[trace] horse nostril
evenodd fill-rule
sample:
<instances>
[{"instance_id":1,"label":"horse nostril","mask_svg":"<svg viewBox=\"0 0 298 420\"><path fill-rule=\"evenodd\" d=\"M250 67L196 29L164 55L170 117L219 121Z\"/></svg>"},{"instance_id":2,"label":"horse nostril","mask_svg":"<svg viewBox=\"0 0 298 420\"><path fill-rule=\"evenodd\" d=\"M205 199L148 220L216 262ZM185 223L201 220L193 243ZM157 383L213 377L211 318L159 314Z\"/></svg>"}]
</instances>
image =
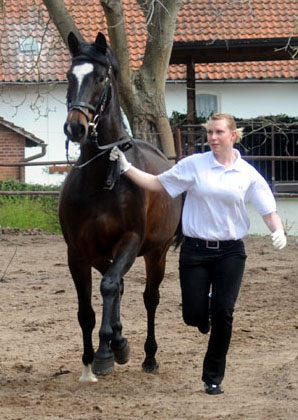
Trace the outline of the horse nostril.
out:
<instances>
[{"instance_id":1,"label":"horse nostril","mask_svg":"<svg viewBox=\"0 0 298 420\"><path fill-rule=\"evenodd\" d=\"M83 139L86 135L86 129L84 125L79 123L71 123L67 124L67 122L64 127L65 132L66 134L72 141L77 142L78 142Z\"/></svg>"},{"instance_id":2,"label":"horse nostril","mask_svg":"<svg viewBox=\"0 0 298 420\"><path fill-rule=\"evenodd\" d=\"M78 133L77 137L80 139L84 137L85 135L85 126L81 124L78 124L77 127L77 133Z\"/></svg>"}]
</instances>

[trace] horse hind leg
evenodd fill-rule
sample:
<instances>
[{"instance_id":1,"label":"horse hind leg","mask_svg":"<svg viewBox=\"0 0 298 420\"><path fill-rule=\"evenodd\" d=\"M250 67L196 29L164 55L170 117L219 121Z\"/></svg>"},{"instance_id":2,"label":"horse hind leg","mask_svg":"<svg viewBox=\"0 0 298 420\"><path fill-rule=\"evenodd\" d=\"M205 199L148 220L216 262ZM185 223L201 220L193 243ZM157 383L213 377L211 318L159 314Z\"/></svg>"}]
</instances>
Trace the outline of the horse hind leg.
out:
<instances>
[{"instance_id":1,"label":"horse hind leg","mask_svg":"<svg viewBox=\"0 0 298 420\"><path fill-rule=\"evenodd\" d=\"M91 267L87 266L82 263L79 263L77 258L69 253L68 260L69 266L77 292L78 300L78 321L82 330L83 340L83 352L82 359L83 365L82 374L79 380L81 382L97 382L96 376L92 373L91 366L94 356L94 351L92 341L92 332L95 326L95 314L91 304L91 290L92 286L91 273Z\"/></svg>"},{"instance_id":2,"label":"horse hind leg","mask_svg":"<svg viewBox=\"0 0 298 420\"><path fill-rule=\"evenodd\" d=\"M152 252L144 256L147 276L145 290L143 296L145 306L147 313L147 337L144 346L145 354L145 358L141 368L148 373L153 373L157 371L159 366L155 357L158 348L155 336L155 316L157 307L159 303L159 286L163 279L165 271L167 247L164 249Z\"/></svg>"}]
</instances>

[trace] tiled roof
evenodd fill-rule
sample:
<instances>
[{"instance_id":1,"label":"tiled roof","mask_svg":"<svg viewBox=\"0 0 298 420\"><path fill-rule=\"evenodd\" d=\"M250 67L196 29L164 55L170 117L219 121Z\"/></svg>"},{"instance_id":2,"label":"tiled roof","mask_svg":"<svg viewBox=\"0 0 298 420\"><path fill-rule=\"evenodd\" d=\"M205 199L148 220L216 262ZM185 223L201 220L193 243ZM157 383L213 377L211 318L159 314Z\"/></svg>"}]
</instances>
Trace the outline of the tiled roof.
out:
<instances>
[{"instance_id":1,"label":"tiled roof","mask_svg":"<svg viewBox=\"0 0 298 420\"><path fill-rule=\"evenodd\" d=\"M9 82L64 81L69 64L69 54L54 25L49 19L47 11L41 0L8 0L2 10L0 4L0 82ZM225 40L255 38L277 38L298 36L298 13L297 0L184 0L181 10L179 11L175 35L175 41L185 42ZM196 65L196 78L203 80L297 78L298 74L296 60L289 61L232 63L204 64ZM86 40L93 41L98 31L102 31L107 35L104 13L98 0L65 0L64 2ZM123 0L125 20L127 30L132 69L140 67L146 41L146 31L144 19L135 0ZM186 78L184 65L172 65L169 69L168 77L174 80ZM34 55L29 51L35 49Z\"/></svg>"},{"instance_id":2,"label":"tiled roof","mask_svg":"<svg viewBox=\"0 0 298 420\"><path fill-rule=\"evenodd\" d=\"M178 15L178 21L175 38L176 41L182 41L186 38L190 41L202 40L231 39L262 38L286 37L292 35L296 32L297 37L297 23L298 9L296 0L205 0L201 1L197 0L186 0Z\"/></svg>"},{"instance_id":3,"label":"tiled roof","mask_svg":"<svg viewBox=\"0 0 298 420\"><path fill-rule=\"evenodd\" d=\"M226 80L239 80L272 79L298 79L298 61L284 61L249 62L235 63L223 63L201 64L195 65L196 79L205 81ZM176 80L182 80L186 79L186 69L184 65L170 66L170 71L171 79Z\"/></svg>"}]
</instances>

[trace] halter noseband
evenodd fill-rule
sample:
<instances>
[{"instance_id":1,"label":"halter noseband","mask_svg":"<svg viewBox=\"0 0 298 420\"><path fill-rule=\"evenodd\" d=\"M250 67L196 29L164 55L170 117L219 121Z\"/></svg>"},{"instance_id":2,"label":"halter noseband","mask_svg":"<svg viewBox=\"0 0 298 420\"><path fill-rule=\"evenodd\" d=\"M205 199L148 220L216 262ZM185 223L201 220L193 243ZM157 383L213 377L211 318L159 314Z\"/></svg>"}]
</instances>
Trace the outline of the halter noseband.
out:
<instances>
[{"instance_id":1,"label":"halter noseband","mask_svg":"<svg viewBox=\"0 0 298 420\"><path fill-rule=\"evenodd\" d=\"M72 110L77 110L85 115L86 118L89 123L91 120L88 114L85 110L84 108L86 108L90 110L95 116L96 112L96 108L93 106L85 102L77 101L79 102L72 102L68 104L68 112Z\"/></svg>"}]
</instances>

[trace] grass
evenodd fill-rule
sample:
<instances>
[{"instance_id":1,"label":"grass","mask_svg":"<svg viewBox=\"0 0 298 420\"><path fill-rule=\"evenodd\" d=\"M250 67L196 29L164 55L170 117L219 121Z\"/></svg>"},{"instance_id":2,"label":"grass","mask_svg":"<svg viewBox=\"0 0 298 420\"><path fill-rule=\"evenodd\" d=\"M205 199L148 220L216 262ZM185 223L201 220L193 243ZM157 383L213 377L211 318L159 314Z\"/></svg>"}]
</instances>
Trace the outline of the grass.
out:
<instances>
[{"instance_id":1,"label":"grass","mask_svg":"<svg viewBox=\"0 0 298 420\"><path fill-rule=\"evenodd\" d=\"M37 228L47 232L57 233L61 233L61 229L58 220L57 212L47 210L40 202L31 200L31 199L27 197L23 200L17 199L14 202L7 200L0 205L0 227L10 227L22 229L28 229Z\"/></svg>"},{"instance_id":2,"label":"grass","mask_svg":"<svg viewBox=\"0 0 298 420\"><path fill-rule=\"evenodd\" d=\"M32 229L36 228L46 232L61 234L60 224L58 218L58 196L46 196L36 195L38 196L14 195L12 196L0 195L0 227L7 227L23 229ZM21 191L28 190L34 191L47 190L57 190L57 187L26 184L15 181L0 181L0 190L5 191L12 191L17 190Z\"/></svg>"}]
</instances>

